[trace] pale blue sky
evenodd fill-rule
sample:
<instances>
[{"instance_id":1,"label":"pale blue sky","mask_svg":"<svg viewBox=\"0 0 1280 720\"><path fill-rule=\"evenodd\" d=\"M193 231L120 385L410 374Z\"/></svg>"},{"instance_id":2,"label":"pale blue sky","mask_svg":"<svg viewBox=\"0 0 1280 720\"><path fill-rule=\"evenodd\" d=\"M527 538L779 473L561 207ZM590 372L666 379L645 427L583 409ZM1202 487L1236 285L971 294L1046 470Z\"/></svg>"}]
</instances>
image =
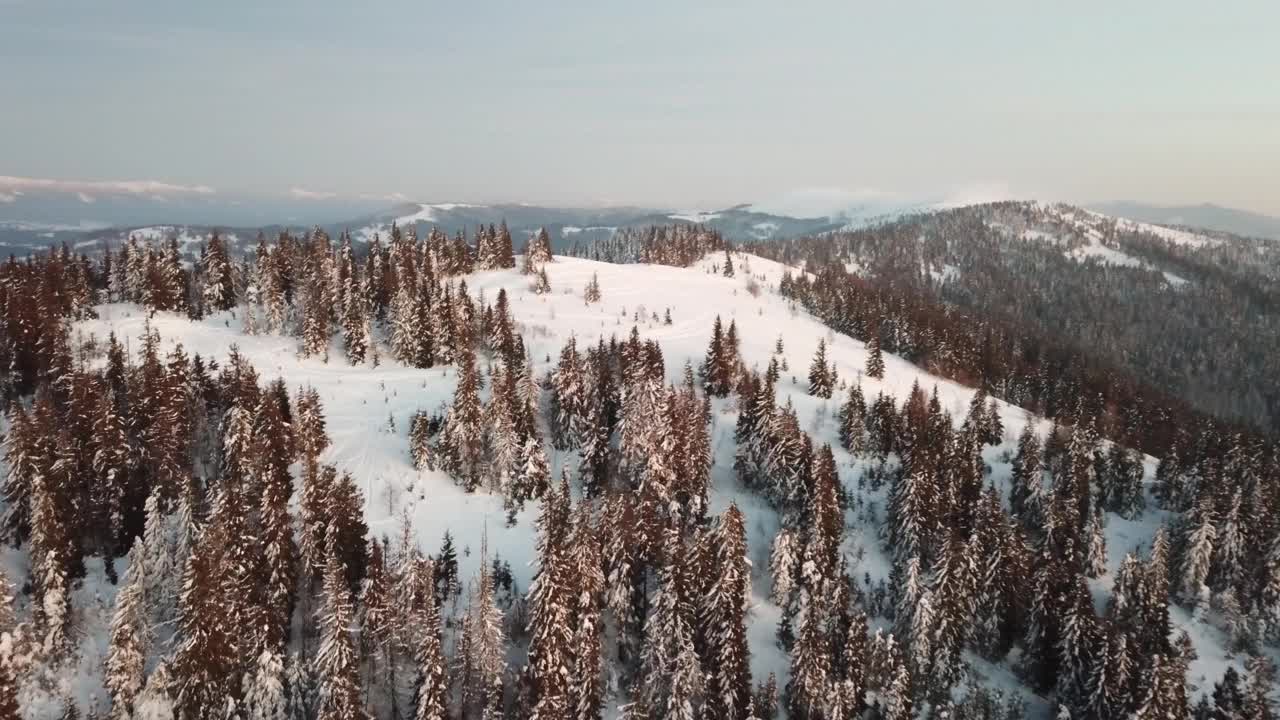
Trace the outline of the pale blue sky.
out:
<instances>
[{"instance_id":1,"label":"pale blue sky","mask_svg":"<svg viewBox=\"0 0 1280 720\"><path fill-rule=\"evenodd\" d=\"M1077 201L1128 199L1166 203L1213 202L1280 214L1280 4L1273 2L791 2L373 2L54 0L0 0L0 175L69 180L155 180L232 191L283 194L295 188L344 196L402 194L413 199L577 204L630 203L693 208L763 200L800 188L873 188L908 194L950 194L976 185L1006 187L1014 194Z\"/></svg>"}]
</instances>

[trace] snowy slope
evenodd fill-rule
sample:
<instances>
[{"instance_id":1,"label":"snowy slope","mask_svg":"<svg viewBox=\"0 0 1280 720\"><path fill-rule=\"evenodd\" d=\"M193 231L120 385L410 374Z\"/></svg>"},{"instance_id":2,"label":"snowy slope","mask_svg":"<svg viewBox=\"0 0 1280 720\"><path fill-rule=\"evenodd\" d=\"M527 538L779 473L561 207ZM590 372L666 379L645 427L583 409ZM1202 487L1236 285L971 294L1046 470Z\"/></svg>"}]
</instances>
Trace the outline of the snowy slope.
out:
<instances>
[{"instance_id":1,"label":"snowy slope","mask_svg":"<svg viewBox=\"0 0 1280 720\"><path fill-rule=\"evenodd\" d=\"M582 345L616 334L623 339L636 324L642 337L661 343L669 381L679 382L685 362L701 363L716 315L736 322L745 363L763 370L781 337L787 368L778 384L780 404L790 399L815 444L832 443L843 484L853 492L866 460L856 460L838 447L836 413L842 399L824 400L808 396L804 377L819 339L823 339L843 381L859 381L869 402L882 392L903 400L917 381L927 391L936 385L944 409L962 419L975 391L934 376L895 356L886 355L884 380L861 377L868 355L863 343L835 333L774 291L786 267L752 255L736 256L737 278L724 278L710 269L722 256L710 256L691 268L609 264L559 257L547 267L552 294L534 295L526 277L513 270L482 272L466 277L470 292L492 300L503 287L538 374L547 372L570 335ZM463 576L475 572L481 539L487 531L490 550L510 561L520 589L527 588L533 572L535 503L524 511L515 527L507 528L500 496L463 493L445 473L414 470L407 455L409 418L417 409L438 410L451 400L455 382L453 368L413 369L384 358L379 368L346 366L336 338L328 362L298 358L296 337L244 336L232 312L195 322L163 312L150 321L167 343L181 342L189 352L224 360L233 344L257 368L264 382L282 376L291 388L311 385L320 391L333 444L322 459L351 472L364 492L370 532L394 536L403 512L410 517L423 551L434 553L446 528L457 538ZM750 637L753 676L758 680L773 671L784 685L789 661L773 638L780 611L768 601L767 553L780 522L764 501L738 487L733 471L735 407L733 398L714 401L712 511L719 512L735 501L746 515L750 557L754 567L753 610ZM859 561L851 566L853 577L887 578L890 568L876 528L849 513L845 551ZM1190 628L1199 656L1190 680L1203 688L1220 675L1226 661L1218 632L1192 622L1182 609L1170 608L1176 624ZM1049 425L1019 408L1000 403L1006 442L985 452L996 486L1006 487L1014 440L1028 421L1043 435ZM99 319L78 324L77 332L102 338L111 330L137 347L145 315L136 305L101 306ZM1151 509L1140 523L1113 518L1107 532L1112 569L1128 549L1148 543L1163 514ZM1016 683L1008 667L977 664L990 683L1012 688ZM590 306L582 300L582 287L597 275L604 300ZM1034 717L1048 713L1046 703L1023 690ZM77 693L84 706L102 691L89 681ZM1109 574L1095 583L1101 604L1112 579ZM549 448L556 472L570 458ZM883 489L878 494L860 490L883 508ZM668 326L659 320L668 309L674 322ZM1149 482L1155 460L1148 458Z\"/></svg>"}]
</instances>

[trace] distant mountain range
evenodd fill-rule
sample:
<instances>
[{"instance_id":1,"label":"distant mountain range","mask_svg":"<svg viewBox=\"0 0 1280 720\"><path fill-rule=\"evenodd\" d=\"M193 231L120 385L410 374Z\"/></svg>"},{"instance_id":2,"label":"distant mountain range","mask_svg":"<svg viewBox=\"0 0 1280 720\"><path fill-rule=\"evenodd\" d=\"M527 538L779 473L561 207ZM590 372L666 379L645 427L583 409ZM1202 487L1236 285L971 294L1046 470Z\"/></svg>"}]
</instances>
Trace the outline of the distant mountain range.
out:
<instances>
[{"instance_id":1,"label":"distant mountain range","mask_svg":"<svg viewBox=\"0 0 1280 720\"><path fill-rule=\"evenodd\" d=\"M1093 210L1105 214L1145 222L1176 227L1196 228L1226 232L1243 236L1280 240L1280 218L1247 211L1207 204L1179 206L1162 206L1130 202L1113 202L1088 206Z\"/></svg>"},{"instance_id":2,"label":"distant mountain range","mask_svg":"<svg viewBox=\"0 0 1280 720\"><path fill-rule=\"evenodd\" d=\"M233 212L201 213L198 199L180 198L175 202L128 197L111 199L111 212L104 216L95 205L78 201L76 205L25 196L22 203L0 204L0 253L22 256L67 242L75 251L90 253L124 242L132 234L155 240L177 237L185 253L193 257L202 241L217 227L233 249L250 249L260 231L270 236L285 229L302 230L317 224L334 236L348 230L357 243L368 243L376 234L386 239L393 224L424 234L434 227L451 234L505 221L519 246L542 226L549 230L555 250L571 249L575 244L609 237L619 228L683 222L705 224L735 242L765 241L879 224L917 213L927 213L949 206L945 203L903 202L886 198L872 198L824 207L812 205L739 205L716 211L677 211L627 206L599 208L558 208L523 204L401 203L380 212L361 208L361 204L309 204L301 200ZM1198 228L1280 240L1280 218L1210 205L1162 207L1132 203L1108 203L1089 208L1103 214L1167 226ZM123 218L120 222L81 219L85 216ZM139 217L153 217L165 224L137 223ZM798 213L824 213L806 218ZM204 218L184 224L184 218ZM225 215L227 223L216 221Z\"/></svg>"}]
</instances>

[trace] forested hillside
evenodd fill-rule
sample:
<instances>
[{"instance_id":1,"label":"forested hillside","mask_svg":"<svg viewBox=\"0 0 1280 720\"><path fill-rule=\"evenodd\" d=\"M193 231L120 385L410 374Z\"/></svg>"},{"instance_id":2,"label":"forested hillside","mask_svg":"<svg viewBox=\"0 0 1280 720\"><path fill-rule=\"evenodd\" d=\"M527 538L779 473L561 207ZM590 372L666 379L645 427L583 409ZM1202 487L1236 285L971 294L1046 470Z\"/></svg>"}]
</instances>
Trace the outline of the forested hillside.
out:
<instances>
[{"instance_id":1,"label":"forested hillside","mask_svg":"<svg viewBox=\"0 0 1280 720\"><path fill-rule=\"evenodd\" d=\"M1111 366L1228 421L1239 422L1272 432L1280 428L1280 370L1274 350L1280 343L1280 244L1217 233L1195 233L1100 216L1076 208L1025 203L997 203L918 215L877 227L754 247L754 251L791 262L803 262L813 273L851 273L879 288L916 295L963 313L978 323L1002 324L1075 351L1090 361ZM1001 370L983 370L986 382L998 382ZM1007 344L997 352L1019 354L1020 348Z\"/></svg>"},{"instance_id":2,"label":"forested hillside","mask_svg":"<svg viewBox=\"0 0 1280 720\"><path fill-rule=\"evenodd\" d=\"M687 224L628 231L564 258L541 231L519 247L503 226L453 236L398 227L360 253L348 236L279 234L240 260L212 235L189 266L174 243L139 238L95 260L62 250L0 266L0 380L6 412L0 600L0 718L480 719L847 720L854 718L1270 718L1280 600L1280 458L1268 435L1224 423L1186 386L1143 369L1098 310L1068 309L1056 329L1026 308L1083 293L1153 305L1162 294L1210 292L1258 315L1271 299L1273 275L1212 238L1194 246L1116 227L1095 237L1058 209L1023 228L1026 206L986 206L820 239L737 252L713 229ZM1071 254L1088 246L1144 258L1130 294L1111 296L1113 266ZM1077 240L1028 238L1057 221L1078 229ZM1252 360L1224 358L1224 377L1253 378ZM1243 348L1270 330L1266 319L1252 334L1214 329ZM1021 306L1008 286L1032 266ZM1189 368L1188 351L1165 370Z\"/></svg>"}]
</instances>

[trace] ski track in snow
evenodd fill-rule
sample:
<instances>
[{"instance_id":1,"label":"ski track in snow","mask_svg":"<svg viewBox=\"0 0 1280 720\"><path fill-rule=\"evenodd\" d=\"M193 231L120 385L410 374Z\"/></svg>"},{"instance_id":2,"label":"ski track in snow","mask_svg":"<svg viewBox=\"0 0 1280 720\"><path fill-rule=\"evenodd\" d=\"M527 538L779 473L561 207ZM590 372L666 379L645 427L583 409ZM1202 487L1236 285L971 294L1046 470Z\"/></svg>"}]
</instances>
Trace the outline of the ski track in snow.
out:
<instances>
[{"instance_id":1,"label":"ski track in snow","mask_svg":"<svg viewBox=\"0 0 1280 720\"><path fill-rule=\"evenodd\" d=\"M635 321L641 336L661 343L669 382L680 383L686 360L696 367L703 359L715 317L735 321L745 365L764 370L781 335L787 367L778 382L779 404L792 400L802 425L817 444L832 444L842 483L854 493L866 459L855 459L839 447L837 414L844 394L825 400L807 395L807 370L819 339L823 339L843 381L859 381L869 404L881 391L903 401L916 381L927 393L936 385L942 406L959 423L975 392L886 353L884 380L862 377L868 353L861 342L832 331L775 291L785 266L755 256L736 254L734 279L711 272L722 256L717 253L688 268L610 264L558 256L546 269L553 292L535 296L528 278L513 270L477 272L464 278L473 297L482 292L490 304L503 287L539 377L552 368L564 343L572 334L581 348L614 335L625 340ZM224 363L232 344L254 365L264 383L283 376L292 392L309 384L320 391L332 444L321 459L353 474L363 493L371 535L396 537L402 513L408 513L422 551L434 554L446 529L455 536L463 578L476 573L482 536L487 533L489 552L508 560L521 591L526 590L535 568L534 529L538 503L530 503L509 529L499 495L463 493L445 473L413 469L408 454L408 421L416 410L439 411L451 401L456 381L453 367L409 368L383 356L379 367L346 365L339 336L331 341L329 362L299 358L297 337L242 335L235 313L223 313L196 323L174 314L156 313L151 322L167 346L180 341L188 351ZM780 609L768 602L767 556L780 521L764 500L738 486L733 468L736 399L714 400L711 512L718 513L736 502L745 514L753 581L749 634L753 679L760 681L773 671L781 689L787 681L789 660L774 639ZM844 546L854 580L888 578L890 565L875 528L849 512ZM1221 634L1171 606L1174 626L1188 629L1199 653L1188 679L1202 691L1210 688L1228 662ZM1005 442L983 452L992 472L989 481L1007 492L1009 461L1023 426L1030 421L1043 437L1050 424L999 400ZM111 330L136 353L146 314L135 304L100 305L99 319L78 323L76 331L104 340ZM1128 549L1147 546L1164 514L1151 503L1145 516L1134 523L1109 514L1107 541L1112 573ZM1019 684L1007 665L979 662L970 654L976 672L992 685L1023 694L1032 715L1046 715L1049 705ZM93 696L105 708L99 677L75 686L83 708ZM604 296L600 303L585 305L581 291L595 273ZM1092 583L1099 612L1103 609L1112 579L1111 573ZM886 489L862 491L882 521ZM548 447L555 472L577 456ZM8 570L25 561L11 551L0 556ZM1155 459L1146 458L1147 483L1151 483ZM750 276L761 285L757 296L747 290ZM102 576L91 571L82 595ZM660 321L669 307L673 325Z\"/></svg>"}]
</instances>

